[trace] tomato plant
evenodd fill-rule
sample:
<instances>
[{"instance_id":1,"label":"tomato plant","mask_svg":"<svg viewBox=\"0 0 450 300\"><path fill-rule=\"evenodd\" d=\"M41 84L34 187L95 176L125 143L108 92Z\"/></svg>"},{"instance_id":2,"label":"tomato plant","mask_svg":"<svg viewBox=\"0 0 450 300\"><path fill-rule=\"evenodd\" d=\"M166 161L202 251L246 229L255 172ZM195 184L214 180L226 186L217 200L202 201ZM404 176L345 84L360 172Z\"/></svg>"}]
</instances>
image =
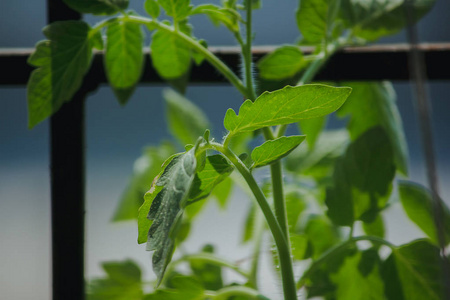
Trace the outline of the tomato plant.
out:
<instances>
[{"instance_id":1,"label":"tomato plant","mask_svg":"<svg viewBox=\"0 0 450 300\"><path fill-rule=\"evenodd\" d=\"M152 265L157 278L153 292L144 291L140 268L132 261L104 263L107 277L89 282L89 299L265 299L258 288L257 272L262 237L269 232L275 246L273 255L274 271L280 274L284 300L297 299L299 289L308 297L321 296L328 299L443 299L445 286L442 273L444 261L438 247L438 235L433 222L431 195L427 189L410 181L396 179L396 174L408 175L408 151L392 85L387 82L343 82L323 84L311 84L319 70L335 52L347 46L362 45L401 30L406 26L404 7L411 4L416 22L433 6L434 1L301 0L295 16L302 38L297 44L280 46L254 65L252 57L252 14L261 4L261 0L223 0L220 5L207 3L194 6L187 0L146 0L144 6L148 16L141 16L127 10L128 0L64 0L71 8L80 12L109 17L92 27L82 21L55 22L43 29L47 40L38 43L29 62L38 68L31 75L28 85L29 127L34 126L57 111L79 88L91 62L93 49L104 50L105 71L119 102L125 105L139 81L143 67L144 28L152 33L150 47L153 66L159 75L182 92L192 64L210 63L246 98L238 112L231 109L224 113L225 136L214 138L208 127L209 122L204 112L175 90L166 92L170 129L184 150L175 154L178 145L166 143L148 148L140 159L141 167L135 173L114 216L115 221L138 219L138 243L145 243L147 250L153 251ZM211 245L205 246L200 253L186 254L172 261L175 250L188 236L191 224L209 198L215 198L225 207L233 186L245 186L254 202L243 230L243 242L254 243L255 250L249 271L216 256ZM224 26L233 34L242 51L242 76L236 74L209 50L206 41L196 38L189 20L196 15L207 15L215 25ZM395 199L396 190L406 214L428 237L399 246L386 240L383 214ZM336 111L338 117L348 118L346 129L324 131L328 115ZM221 276L223 267L234 270L244 278L239 284L225 282ZM445 242L450 242L450 213L446 207L443 213ZM259 180L257 174L261 167L270 169L270 180ZM286 128L294 124L303 135L286 135ZM306 56L298 45L312 45L315 50ZM300 263L308 265L302 274L294 274L294 267ZM262 135L266 141L252 148L249 142ZM183 262L189 263L190 271L182 273L176 267ZM362 226L365 235L354 236L354 226Z\"/></svg>"}]
</instances>

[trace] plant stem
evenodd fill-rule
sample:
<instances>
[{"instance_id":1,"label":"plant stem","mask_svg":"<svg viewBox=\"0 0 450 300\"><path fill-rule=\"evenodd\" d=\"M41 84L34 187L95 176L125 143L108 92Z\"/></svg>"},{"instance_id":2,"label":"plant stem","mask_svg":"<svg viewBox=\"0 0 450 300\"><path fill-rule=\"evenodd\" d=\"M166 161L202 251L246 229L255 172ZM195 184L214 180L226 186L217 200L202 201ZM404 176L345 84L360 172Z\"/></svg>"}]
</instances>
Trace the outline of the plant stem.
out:
<instances>
[{"instance_id":1,"label":"plant stem","mask_svg":"<svg viewBox=\"0 0 450 300\"><path fill-rule=\"evenodd\" d=\"M225 155L237 169L245 179L257 201L263 213L276 244L279 256L284 296L284 300L292 300L297 299L294 276L293 272L290 248L285 235L282 230L275 216L272 211L268 202L253 176L243 162L229 149L217 143L210 143L214 150L218 151Z\"/></svg>"},{"instance_id":2,"label":"plant stem","mask_svg":"<svg viewBox=\"0 0 450 300\"><path fill-rule=\"evenodd\" d=\"M381 238L373 236L361 236L357 237L353 237L334 247L330 249L315 261L312 264L309 268L303 275L297 283L297 290L304 286L309 275L315 271L320 265L328 261L350 246L359 241L370 241L379 245L383 245L393 249L395 248L395 245Z\"/></svg>"},{"instance_id":3,"label":"plant stem","mask_svg":"<svg viewBox=\"0 0 450 300\"><path fill-rule=\"evenodd\" d=\"M251 53L252 45L252 13L251 0L247 0L246 7L247 7L246 12L246 40L245 49L243 49L243 52L245 64L245 84L251 96L251 100L254 101L256 98L256 94L255 92L252 71L252 51Z\"/></svg>"},{"instance_id":4,"label":"plant stem","mask_svg":"<svg viewBox=\"0 0 450 300\"><path fill-rule=\"evenodd\" d=\"M257 275L258 273L259 259L261 251L261 246L264 234L265 228L264 219L261 211L256 209L255 212L255 224L254 226L255 230L254 237L255 235L254 249L249 277L249 283L252 288L258 289Z\"/></svg>"},{"instance_id":5,"label":"plant stem","mask_svg":"<svg viewBox=\"0 0 450 300\"><path fill-rule=\"evenodd\" d=\"M243 296L246 298L254 299L258 299L259 294L257 290L243 286L229 286L231 287L226 287L221 289L217 291L206 291L205 293L205 297L207 298L211 298L215 300L224 300L228 299L233 296Z\"/></svg>"},{"instance_id":6,"label":"plant stem","mask_svg":"<svg viewBox=\"0 0 450 300\"><path fill-rule=\"evenodd\" d=\"M198 260L219 266L226 267L234 271L248 279L250 278L250 274L242 270L236 265L230 262L209 253L200 253L196 254L193 254L185 255L178 259L174 261L170 264L170 268L172 269L177 265L183 262L189 261Z\"/></svg>"},{"instance_id":7,"label":"plant stem","mask_svg":"<svg viewBox=\"0 0 450 300\"><path fill-rule=\"evenodd\" d=\"M156 27L157 29L172 33L182 41L190 48L202 54L208 62L212 65L233 85L244 95L248 98L252 96L242 82L235 73L216 56L210 51L194 39L173 27L152 19L138 16L126 15L128 16L121 16L109 19L96 25L91 31L92 35L101 29L118 20L145 25L150 25Z\"/></svg>"}]
</instances>

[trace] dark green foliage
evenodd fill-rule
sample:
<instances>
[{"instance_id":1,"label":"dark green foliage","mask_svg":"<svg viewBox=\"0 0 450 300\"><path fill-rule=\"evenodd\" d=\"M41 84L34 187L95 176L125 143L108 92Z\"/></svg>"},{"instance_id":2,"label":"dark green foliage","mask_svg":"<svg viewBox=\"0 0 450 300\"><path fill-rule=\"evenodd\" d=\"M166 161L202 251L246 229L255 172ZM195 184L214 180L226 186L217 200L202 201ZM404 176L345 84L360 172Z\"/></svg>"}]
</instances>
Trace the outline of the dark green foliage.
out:
<instances>
[{"instance_id":1,"label":"dark green foliage","mask_svg":"<svg viewBox=\"0 0 450 300\"><path fill-rule=\"evenodd\" d=\"M376 127L365 132L349 146L344 157L336 162L333 177L333 187L327 191L326 203L328 208L328 216L332 219L335 224L343 226L352 226L354 221L359 219L367 222L371 222L376 218L376 214L384 207L390 194L393 179L395 172L392 149L385 131L381 127Z\"/></svg>"},{"instance_id":2,"label":"dark green foliage","mask_svg":"<svg viewBox=\"0 0 450 300\"><path fill-rule=\"evenodd\" d=\"M220 266L198 260L192 259L194 260L190 260L190 267L194 276L202 283L205 289L210 290L217 290L223 287L222 271ZM214 253L214 246L210 245L207 245L203 247L201 252L210 253Z\"/></svg>"}]
</instances>

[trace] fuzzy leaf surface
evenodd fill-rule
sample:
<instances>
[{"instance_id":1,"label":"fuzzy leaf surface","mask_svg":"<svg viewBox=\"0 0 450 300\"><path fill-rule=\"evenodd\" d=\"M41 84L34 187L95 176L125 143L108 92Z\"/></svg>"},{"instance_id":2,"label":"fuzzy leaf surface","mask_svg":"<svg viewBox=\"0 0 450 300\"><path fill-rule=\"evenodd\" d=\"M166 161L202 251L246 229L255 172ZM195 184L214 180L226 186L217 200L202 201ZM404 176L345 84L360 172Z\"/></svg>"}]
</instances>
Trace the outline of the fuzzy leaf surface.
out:
<instances>
[{"instance_id":1,"label":"fuzzy leaf surface","mask_svg":"<svg viewBox=\"0 0 450 300\"><path fill-rule=\"evenodd\" d=\"M48 40L39 42L36 47L36 51L28 58L28 63L38 68L33 71L28 82L27 89L28 115L28 125L30 129L57 111L62 106L64 102L70 101L72 97L81 86L84 74L88 71L91 62L93 42L88 37L90 29L89 25L81 21L64 21L53 23L45 27L43 31Z\"/></svg>"},{"instance_id":2,"label":"fuzzy leaf surface","mask_svg":"<svg viewBox=\"0 0 450 300\"><path fill-rule=\"evenodd\" d=\"M189 201L197 201L201 199L205 198L211 194L215 186L219 184L229 176L234 169L234 167L221 155L218 154L216 155L207 156L206 159L205 165L201 171L196 173L192 187L189 196Z\"/></svg>"},{"instance_id":3,"label":"fuzzy leaf surface","mask_svg":"<svg viewBox=\"0 0 450 300\"><path fill-rule=\"evenodd\" d=\"M396 95L392 85L388 82L359 83L355 82L351 83L345 83L343 85L352 87L352 93L346 102L337 113L340 117L351 115L347 127L353 140L358 137L370 128L377 126L382 126L385 130L393 147L395 162L398 169L404 174L408 174L408 150L403 128L402 121L396 103Z\"/></svg>"},{"instance_id":4,"label":"fuzzy leaf surface","mask_svg":"<svg viewBox=\"0 0 450 300\"><path fill-rule=\"evenodd\" d=\"M407 26L406 9L407 1L399 0L342 0L341 8L341 12L347 22L347 27L351 28L352 32L357 36L366 40L373 41L385 36L396 33ZM413 0L409 1L412 7L413 18L416 22L420 19L433 7L435 0Z\"/></svg>"},{"instance_id":5,"label":"fuzzy leaf surface","mask_svg":"<svg viewBox=\"0 0 450 300\"><path fill-rule=\"evenodd\" d=\"M162 173L157 179L151 190L146 194L144 203L142 209L147 207L149 202L151 203L147 218L151 221L153 221L148 231L147 250L155 251L152 259L153 269L158 278L160 284L166 268L171 259L174 248L174 242L178 226L181 221L182 215L191 189L195 174L197 164L195 154L195 147L190 150L173 158L167 165Z\"/></svg>"},{"instance_id":6,"label":"fuzzy leaf surface","mask_svg":"<svg viewBox=\"0 0 450 300\"><path fill-rule=\"evenodd\" d=\"M151 188L153 179L160 173L162 165L166 158L175 152L175 148L171 143L165 142L160 145L145 148L142 154L134 163L132 176L128 184L121 197L112 219L113 222L130 220L134 220L138 218L138 213L139 207L143 204L144 196L149 189ZM147 240L148 227L142 234L143 243ZM146 213L142 216L144 221L151 222L146 218L147 214ZM150 208L148 205L147 212Z\"/></svg>"},{"instance_id":7,"label":"fuzzy leaf surface","mask_svg":"<svg viewBox=\"0 0 450 300\"><path fill-rule=\"evenodd\" d=\"M172 90L165 90L163 94L167 104L167 119L169 123L169 129L173 136L183 145L195 143L199 136L203 135L206 129L210 127L207 117L201 109L193 103L180 94Z\"/></svg>"},{"instance_id":8,"label":"fuzzy leaf surface","mask_svg":"<svg viewBox=\"0 0 450 300\"><path fill-rule=\"evenodd\" d=\"M393 250L391 254L383 264L383 277L386 287L386 295L389 300L398 300L409 299L415 300L421 299L440 300L444 299L443 272L444 263L441 258L439 253L439 249L425 240L418 240L402 246Z\"/></svg>"},{"instance_id":9,"label":"fuzzy leaf surface","mask_svg":"<svg viewBox=\"0 0 450 300\"><path fill-rule=\"evenodd\" d=\"M265 166L277 161L286 156L302 143L305 139L305 136L291 136L287 137L283 136L274 140L269 140L254 149L251 154L251 157L254 163L252 167L255 168Z\"/></svg>"},{"instance_id":10,"label":"fuzzy leaf surface","mask_svg":"<svg viewBox=\"0 0 450 300\"><path fill-rule=\"evenodd\" d=\"M137 299L142 299L143 293L141 286L141 270L137 264L130 260L127 260L122 262L114 262L116 261L102 263L102 268L108 276L105 278L90 280L87 286L87 300L105 300L109 299L114 300Z\"/></svg>"},{"instance_id":11,"label":"fuzzy leaf surface","mask_svg":"<svg viewBox=\"0 0 450 300\"><path fill-rule=\"evenodd\" d=\"M331 35L338 11L338 5L340 1L334 0L301 0L299 10L297 11L296 18L298 27L307 43L316 44L321 42Z\"/></svg>"},{"instance_id":12,"label":"fuzzy leaf surface","mask_svg":"<svg viewBox=\"0 0 450 300\"><path fill-rule=\"evenodd\" d=\"M328 207L328 216L332 219L335 224L342 226L351 226L355 220L359 219L368 222L372 222L375 218L379 210L384 207L390 194L395 171L392 149L390 145L388 137L385 132L380 126L367 131L350 145L347 150L344 157L336 161L333 177L333 187L327 190L326 203Z\"/></svg>"},{"instance_id":13,"label":"fuzzy leaf surface","mask_svg":"<svg viewBox=\"0 0 450 300\"><path fill-rule=\"evenodd\" d=\"M143 67L143 41L144 37L140 25L122 21L111 24L107 29L107 39L105 57L105 64L107 77L114 90L118 92L119 100L120 104L125 104L129 97L120 97L120 95L130 95L130 93L121 93L122 90L134 89L141 75Z\"/></svg>"},{"instance_id":14,"label":"fuzzy leaf surface","mask_svg":"<svg viewBox=\"0 0 450 300\"><path fill-rule=\"evenodd\" d=\"M276 50L269 54L265 56L258 62L259 74L263 79L272 80L279 80L289 78L293 76L304 68L307 64L303 59L303 54L299 48L291 45L287 45L276 49Z\"/></svg>"},{"instance_id":15,"label":"fuzzy leaf surface","mask_svg":"<svg viewBox=\"0 0 450 300\"><path fill-rule=\"evenodd\" d=\"M399 184L399 194L402 205L409 219L413 222L437 245L439 245L434 219L433 208L433 200L430 191L423 186L419 184L408 181L401 181ZM445 241L447 245L450 240L450 211L446 205L443 203L443 211L441 212L443 219L443 228L445 236Z\"/></svg>"},{"instance_id":16,"label":"fuzzy leaf surface","mask_svg":"<svg viewBox=\"0 0 450 300\"><path fill-rule=\"evenodd\" d=\"M293 87L289 86L273 92L265 92L254 101L247 100L241 105L238 116L233 109L229 109L226 114L224 121L225 128L230 131L230 135L252 131L268 126L283 125L297 122L303 119L308 119L330 114L339 108L345 101L351 92L351 88L337 88L318 84Z\"/></svg>"},{"instance_id":17,"label":"fuzzy leaf surface","mask_svg":"<svg viewBox=\"0 0 450 300\"><path fill-rule=\"evenodd\" d=\"M165 79L175 79L183 75L189 70L190 64L190 51L182 41L175 35L169 32L163 31L156 31L152 37L151 50L152 62L159 75Z\"/></svg>"},{"instance_id":18,"label":"fuzzy leaf surface","mask_svg":"<svg viewBox=\"0 0 450 300\"><path fill-rule=\"evenodd\" d=\"M123 10L127 9L130 0L63 0L69 7L81 13L90 13L96 15L111 15Z\"/></svg>"}]
</instances>

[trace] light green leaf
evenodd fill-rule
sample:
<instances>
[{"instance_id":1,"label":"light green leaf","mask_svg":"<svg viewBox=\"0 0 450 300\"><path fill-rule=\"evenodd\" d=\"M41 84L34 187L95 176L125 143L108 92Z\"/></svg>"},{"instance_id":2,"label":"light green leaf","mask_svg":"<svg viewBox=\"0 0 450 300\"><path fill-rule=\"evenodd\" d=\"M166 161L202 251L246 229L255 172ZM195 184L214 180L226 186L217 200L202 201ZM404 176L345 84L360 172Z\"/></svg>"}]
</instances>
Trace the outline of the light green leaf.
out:
<instances>
[{"instance_id":1,"label":"light green leaf","mask_svg":"<svg viewBox=\"0 0 450 300\"><path fill-rule=\"evenodd\" d=\"M81 21L65 21L63 22L56 22L44 28L44 34L49 40L39 42L36 47L36 51L28 58L28 63L39 68L32 72L27 87L28 115L28 125L30 129L60 109L63 103L69 101L82 84L84 74L88 71L92 56L92 47L95 43L89 39L89 33L90 29L89 25Z\"/></svg>"},{"instance_id":2,"label":"light green leaf","mask_svg":"<svg viewBox=\"0 0 450 300\"><path fill-rule=\"evenodd\" d=\"M251 153L251 157L254 163L252 168L262 167L270 164L286 156L302 143L306 136L291 136L287 137L283 136L274 140L269 140L260 146L256 147Z\"/></svg>"},{"instance_id":3,"label":"light green leaf","mask_svg":"<svg viewBox=\"0 0 450 300\"><path fill-rule=\"evenodd\" d=\"M190 66L190 51L182 41L173 33L164 31L156 31L152 37L151 49L152 63L156 70L158 71L159 75L165 79L174 79L180 77L188 71Z\"/></svg>"},{"instance_id":4,"label":"light green leaf","mask_svg":"<svg viewBox=\"0 0 450 300\"><path fill-rule=\"evenodd\" d=\"M252 203L247 212L245 220L244 228L242 236L242 243L245 243L251 240L253 236L253 234L255 230L255 220L256 208L254 204Z\"/></svg>"},{"instance_id":5,"label":"light green leaf","mask_svg":"<svg viewBox=\"0 0 450 300\"><path fill-rule=\"evenodd\" d=\"M216 185L217 185L229 176L234 169L234 168L222 155L218 154L217 155L207 156L205 166L201 171L196 173L192 187L189 196L189 201L197 201L205 198L210 195Z\"/></svg>"},{"instance_id":6,"label":"light green leaf","mask_svg":"<svg viewBox=\"0 0 450 300\"><path fill-rule=\"evenodd\" d=\"M158 2L157 4L157 0L146 0L144 4L144 8L145 10L151 17L156 19L159 16L160 12L160 8Z\"/></svg>"},{"instance_id":7,"label":"light green leaf","mask_svg":"<svg viewBox=\"0 0 450 300\"><path fill-rule=\"evenodd\" d=\"M205 289L210 290L217 290L223 287L222 270L220 266L206 262L202 260L190 259L190 267L194 276L200 281ZM210 245L205 245L201 252L206 253L214 253L214 246Z\"/></svg>"},{"instance_id":8,"label":"light green leaf","mask_svg":"<svg viewBox=\"0 0 450 300\"><path fill-rule=\"evenodd\" d=\"M288 124L297 122L303 119L308 119L318 117L332 113L342 105L351 92L351 88L337 88L318 84L293 87L287 86L283 89L272 92L265 92L254 101L246 100L240 108L238 116L231 108L227 112L224 121L225 128L230 131L230 136L240 133L252 131L269 126Z\"/></svg>"},{"instance_id":9,"label":"light green leaf","mask_svg":"<svg viewBox=\"0 0 450 300\"><path fill-rule=\"evenodd\" d=\"M106 74L111 85L114 90L119 91L119 95L125 96L129 96L131 93L120 93L120 91L134 89L141 76L143 65L143 33L139 25L123 21L117 21L108 26L107 31L107 40L105 56L104 55L105 62ZM125 104L129 97L119 97L120 104Z\"/></svg>"},{"instance_id":10,"label":"light green leaf","mask_svg":"<svg viewBox=\"0 0 450 300\"><path fill-rule=\"evenodd\" d=\"M299 188L295 186L295 188L291 188L291 186L286 186L285 201L286 209L286 213L288 224L288 229L290 233L296 232L297 226L298 221L301 213L306 209L307 205L305 202L306 195Z\"/></svg>"},{"instance_id":11,"label":"light green leaf","mask_svg":"<svg viewBox=\"0 0 450 300\"><path fill-rule=\"evenodd\" d=\"M382 238L384 238L385 234L385 228L383 219L381 215L382 214L378 214L375 219L374 221L369 223L363 222L363 229L366 234L372 236L376 236Z\"/></svg>"},{"instance_id":12,"label":"light green leaf","mask_svg":"<svg viewBox=\"0 0 450 300\"><path fill-rule=\"evenodd\" d=\"M158 0L158 2L163 8L166 12L167 15L173 17L174 21L177 22L181 21L186 18L189 14L192 8L190 5L190 0Z\"/></svg>"},{"instance_id":13,"label":"light green leaf","mask_svg":"<svg viewBox=\"0 0 450 300\"><path fill-rule=\"evenodd\" d=\"M117 13L117 12L126 10L129 4L129 0L63 0L69 7L81 13L90 13L96 15L111 15Z\"/></svg>"},{"instance_id":14,"label":"light green leaf","mask_svg":"<svg viewBox=\"0 0 450 300\"><path fill-rule=\"evenodd\" d=\"M316 178L320 178L330 176L332 172L336 159L340 157L344 153L349 142L349 138L347 130L336 130L332 131L326 131L321 134L314 149L303 147L298 148L290 155L287 158L286 169L295 173L300 173L304 175L310 175Z\"/></svg>"},{"instance_id":15,"label":"light green leaf","mask_svg":"<svg viewBox=\"0 0 450 300\"><path fill-rule=\"evenodd\" d=\"M291 234L290 237L291 251L294 259L297 260L303 260L307 258L308 254L309 240L307 236L303 234Z\"/></svg>"},{"instance_id":16,"label":"light green leaf","mask_svg":"<svg viewBox=\"0 0 450 300\"><path fill-rule=\"evenodd\" d=\"M165 90L163 94L167 104L167 119L169 123L169 128L173 136L183 145L195 143L199 136L202 136L206 129L210 127L208 119L201 109L180 94L172 90Z\"/></svg>"},{"instance_id":17,"label":"light green leaf","mask_svg":"<svg viewBox=\"0 0 450 300\"><path fill-rule=\"evenodd\" d=\"M230 31L235 32L239 32L239 21L243 21L240 15L236 10L229 8L222 8L218 6L211 4L204 4L195 7L190 14L193 15L199 14L203 14L207 15L213 24L217 26L221 24L227 27Z\"/></svg>"},{"instance_id":18,"label":"light green leaf","mask_svg":"<svg viewBox=\"0 0 450 300\"><path fill-rule=\"evenodd\" d=\"M89 281L87 285L87 300L114 300L137 299L142 299L143 293L141 286L141 271L137 264L131 260L127 260L122 262L105 262L101 264L107 276L106 278L96 279Z\"/></svg>"},{"instance_id":19,"label":"light green leaf","mask_svg":"<svg viewBox=\"0 0 450 300\"><path fill-rule=\"evenodd\" d=\"M336 24L336 18L339 10L340 0L301 0L299 9L296 14L297 25L307 43L314 44L318 44L325 40L329 40Z\"/></svg>"},{"instance_id":20,"label":"light green leaf","mask_svg":"<svg viewBox=\"0 0 450 300\"><path fill-rule=\"evenodd\" d=\"M433 207L433 200L430 191L421 185L408 181L399 181L399 189L400 199L403 207L410 220L416 224L435 244L439 244L434 220ZM445 241L447 245L450 241L450 210L442 201L443 208L441 214L443 218L443 229L445 236Z\"/></svg>"},{"instance_id":21,"label":"light green leaf","mask_svg":"<svg viewBox=\"0 0 450 300\"><path fill-rule=\"evenodd\" d=\"M364 300L368 299L375 300L381 300L385 299L384 294L384 285L379 273L378 265L375 264L367 274L362 274L360 269L363 256L361 252L359 252L354 255L346 258L344 263L337 273L330 276L332 281L337 287L335 294L335 300L345 300L349 299L356 300Z\"/></svg>"},{"instance_id":22,"label":"light green leaf","mask_svg":"<svg viewBox=\"0 0 450 300\"><path fill-rule=\"evenodd\" d=\"M199 281L192 277L184 276L176 276L171 279L171 284L174 288L166 289L158 289L153 293L144 297L143 300L197 300L201 300L205 298L204 293L204 288Z\"/></svg>"},{"instance_id":23,"label":"light green leaf","mask_svg":"<svg viewBox=\"0 0 450 300\"><path fill-rule=\"evenodd\" d=\"M316 258L320 257L322 253L328 250L333 246L339 241L339 235L336 227L332 225L328 219L325 216L311 215L305 227L304 232L308 237L312 245L313 249L313 257Z\"/></svg>"},{"instance_id":24,"label":"light green leaf","mask_svg":"<svg viewBox=\"0 0 450 300\"><path fill-rule=\"evenodd\" d=\"M351 117L347 126L352 139L356 139L368 129L377 126L382 126L388 135L390 142L393 147L396 166L404 174L408 174L408 149L401 119L396 103L396 97L395 92L392 86L389 82L383 82L361 83L358 82L348 83L347 82L342 85L349 86L353 89L351 95L346 102L337 113L340 117L350 115Z\"/></svg>"},{"instance_id":25,"label":"light green leaf","mask_svg":"<svg viewBox=\"0 0 450 300\"><path fill-rule=\"evenodd\" d=\"M153 221L148 232L147 250L155 250L152 261L153 263L153 269L158 278L158 284L160 283L164 274L166 268L171 259L174 248L174 240L177 232L177 228L182 219L183 211L187 201L194 180L197 164L195 154L196 149L195 147L190 150L173 158L165 168L161 175L157 178L154 186L145 196L145 201L141 209L143 214L150 201L152 206L148 212L148 219ZM140 228L149 224L138 224Z\"/></svg>"},{"instance_id":26,"label":"light green leaf","mask_svg":"<svg viewBox=\"0 0 450 300\"><path fill-rule=\"evenodd\" d=\"M323 129L326 124L327 118L327 116L324 116L316 118L303 120L302 119L299 123L302 133L306 135L306 140L310 149L314 149L314 147L319 136Z\"/></svg>"},{"instance_id":27,"label":"light green leaf","mask_svg":"<svg viewBox=\"0 0 450 300\"><path fill-rule=\"evenodd\" d=\"M133 173L129 182L121 197L112 219L113 222L131 220L137 219L139 207L143 204L144 196L145 194L151 187L153 179L160 173L162 165L166 158L176 151L174 147L170 142L165 142L156 147L149 147L145 148L142 155L134 162ZM148 227L142 234L143 242L147 240ZM142 216L144 221L148 221L146 217L147 213Z\"/></svg>"},{"instance_id":28,"label":"light green leaf","mask_svg":"<svg viewBox=\"0 0 450 300\"><path fill-rule=\"evenodd\" d=\"M445 299L443 292L444 292L443 266L444 268L446 263L440 257L439 249L425 240L418 240L393 250L392 253L383 265L383 277L386 287L386 295L389 300L417 300L421 299L440 300Z\"/></svg>"},{"instance_id":29,"label":"light green leaf","mask_svg":"<svg viewBox=\"0 0 450 300\"><path fill-rule=\"evenodd\" d=\"M402 29L406 27L407 23L406 12L406 6L409 2L412 6L413 18L416 22L425 15L433 6L435 2L434 0L414 0L410 1L398 0L342 0L341 11L347 23L347 27L351 28L353 34L358 37L371 41L376 40L384 36L390 35L398 32Z\"/></svg>"},{"instance_id":30,"label":"light green leaf","mask_svg":"<svg viewBox=\"0 0 450 300\"><path fill-rule=\"evenodd\" d=\"M328 215L335 224L342 226L352 226L353 222L358 219L368 222L372 222L375 218L377 213L385 206L391 191L392 183L395 173L392 150L387 136L384 130L380 127L376 127L367 131L352 143L348 148L344 157L336 162L333 177L333 187L327 190L326 203L328 207Z\"/></svg>"},{"instance_id":31,"label":"light green leaf","mask_svg":"<svg viewBox=\"0 0 450 300\"><path fill-rule=\"evenodd\" d=\"M227 177L220 183L215 187L212 193L213 196L217 199L219 206L221 209L225 209L227 205L228 200L233 190L233 181L228 177Z\"/></svg>"},{"instance_id":32,"label":"light green leaf","mask_svg":"<svg viewBox=\"0 0 450 300\"><path fill-rule=\"evenodd\" d=\"M303 60L303 55L300 49L294 46L287 45L276 49L275 51L263 57L258 63L258 67L260 71L259 75L264 79L271 80L279 80L289 78L293 76L304 68L308 63Z\"/></svg>"}]
</instances>

